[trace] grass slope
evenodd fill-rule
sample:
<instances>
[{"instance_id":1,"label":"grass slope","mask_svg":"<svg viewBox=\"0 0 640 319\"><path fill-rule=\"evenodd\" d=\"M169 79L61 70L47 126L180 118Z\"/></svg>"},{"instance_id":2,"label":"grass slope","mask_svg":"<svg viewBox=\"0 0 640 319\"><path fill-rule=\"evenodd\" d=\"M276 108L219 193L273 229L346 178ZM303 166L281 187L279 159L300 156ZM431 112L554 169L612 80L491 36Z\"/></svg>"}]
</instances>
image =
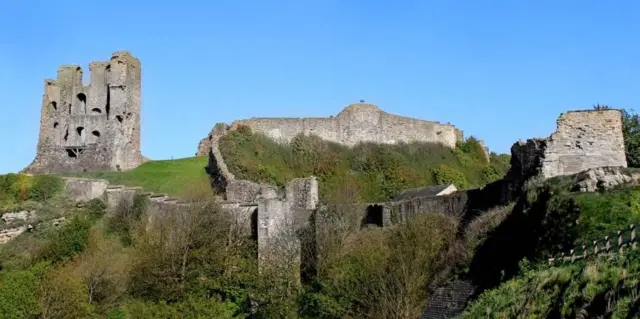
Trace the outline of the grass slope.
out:
<instances>
[{"instance_id":1,"label":"grass slope","mask_svg":"<svg viewBox=\"0 0 640 319\"><path fill-rule=\"evenodd\" d=\"M69 174L67 176L107 179L110 183L130 186L141 186L147 191L165 193L176 196L182 195L183 191L193 184L203 184L208 183L208 178L204 169L207 164L208 159L205 155L201 157L194 157L172 160L149 161L130 171L120 172L85 173Z\"/></svg>"},{"instance_id":2,"label":"grass slope","mask_svg":"<svg viewBox=\"0 0 640 319\"><path fill-rule=\"evenodd\" d=\"M241 127L220 139L220 149L230 170L239 178L282 186L288 181L294 178L314 175L318 177L320 184L320 197L329 202L339 201L347 194L357 194L355 200L367 202L384 201L406 189L441 184L453 183L459 188L478 187L502 177L507 170L509 156L492 154L491 164L487 163L482 147L473 137L452 149L439 144L423 143L402 143L394 145L383 145L371 143L363 143L351 148L322 140L318 137L300 135L294 138L289 145L279 144L263 135L252 133L248 127ZM354 200L352 195L348 201Z\"/></svg>"},{"instance_id":3,"label":"grass slope","mask_svg":"<svg viewBox=\"0 0 640 319\"><path fill-rule=\"evenodd\" d=\"M635 318L639 315L640 299L637 293L640 280L640 253L636 251L612 258L591 258L586 261L550 267L547 262L550 253L566 252L570 249L584 245L591 248L594 240L599 240L602 247L604 237L614 235L618 231L640 222L640 187L634 186L620 187L612 190L590 193L570 192L571 186L576 180L574 175L553 178L528 189L524 213L516 211L500 226L501 230L489 234L489 240L493 239L494 245L485 248L501 251L493 255L494 267L503 268L500 258L517 250L535 249L520 260L520 268L515 277L507 276L498 286L484 293L468 307L462 318L574 318L580 312L589 317L622 318ZM518 243L498 246L495 243L507 239ZM476 276L488 277L488 273L476 273ZM520 238L516 234L526 234Z\"/></svg>"}]
</instances>

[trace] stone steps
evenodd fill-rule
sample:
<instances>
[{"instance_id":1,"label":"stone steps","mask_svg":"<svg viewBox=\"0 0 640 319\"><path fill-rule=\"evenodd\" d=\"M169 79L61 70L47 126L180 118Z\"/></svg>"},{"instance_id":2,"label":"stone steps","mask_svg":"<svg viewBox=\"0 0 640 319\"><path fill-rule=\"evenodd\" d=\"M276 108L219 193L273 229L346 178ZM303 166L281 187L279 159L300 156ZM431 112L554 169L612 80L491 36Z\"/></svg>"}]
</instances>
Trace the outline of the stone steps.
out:
<instances>
[{"instance_id":1,"label":"stone steps","mask_svg":"<svg viewBox=\"0 0 640 319\"><path fill-rule=\"evenodd\" d=\"M437 289L431 297L425 310L420 319L439 319L454 318L463 312L467 303L475 292L476 288L470 281L457 280Z\"/></svg>"}]
</instances>

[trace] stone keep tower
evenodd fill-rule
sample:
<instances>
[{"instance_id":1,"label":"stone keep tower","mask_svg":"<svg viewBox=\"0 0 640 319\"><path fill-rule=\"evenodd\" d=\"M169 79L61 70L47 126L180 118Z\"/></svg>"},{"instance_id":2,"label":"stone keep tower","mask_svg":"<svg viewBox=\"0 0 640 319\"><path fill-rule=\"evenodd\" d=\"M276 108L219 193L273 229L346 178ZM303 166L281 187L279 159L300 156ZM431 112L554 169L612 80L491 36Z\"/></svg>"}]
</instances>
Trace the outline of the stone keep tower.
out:
<instances>
[{"instance_id":1,"label":"stone keep tower","mask_svg":"<svg viewBox=\"0 0 640 319\"><path fill-rule=\"evenodd\" d=\"M140 62L128 52L115 52L108 62L92 62L89 66L91 80L89 85L82 86L82 68L76 65L65 65L58 68L56 80L46 79L42 104L39 138L35 160L24 171L28 173L47 173L130 170L140 165L144 161L140 152L141 72Z\"/></svg>"}]
</instances>

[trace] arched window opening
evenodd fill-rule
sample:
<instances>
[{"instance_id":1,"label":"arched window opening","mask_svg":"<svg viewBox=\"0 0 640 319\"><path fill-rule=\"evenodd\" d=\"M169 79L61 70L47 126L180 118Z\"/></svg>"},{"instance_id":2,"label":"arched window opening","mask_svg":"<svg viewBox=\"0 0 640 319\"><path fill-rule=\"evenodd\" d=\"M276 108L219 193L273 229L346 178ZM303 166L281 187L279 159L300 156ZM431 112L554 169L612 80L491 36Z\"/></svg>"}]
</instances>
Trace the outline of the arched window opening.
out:
<instances>
[{"instance_id":1,"label":"arched window opening","mask_svg":"<svg viewBox=\"0 0 640 319\"><path fill-rule=\"evenodd\" d=\"M86 114L86 95L83 93L78 93L77 96L77 98L81 105L81 107L84 111Z\"/></svg>"}]
</instances>

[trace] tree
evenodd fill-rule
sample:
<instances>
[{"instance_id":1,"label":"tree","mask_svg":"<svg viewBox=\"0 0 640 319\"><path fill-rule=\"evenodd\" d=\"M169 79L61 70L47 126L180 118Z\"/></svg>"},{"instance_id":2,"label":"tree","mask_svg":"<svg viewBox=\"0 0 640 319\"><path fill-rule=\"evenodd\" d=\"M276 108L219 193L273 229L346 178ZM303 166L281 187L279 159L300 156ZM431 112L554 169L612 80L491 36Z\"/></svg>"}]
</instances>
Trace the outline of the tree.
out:
<instances>
[{"instance_id":1,"label":"tree","mask_svg":"<svg viewBox=\"0 0 640 319\"><path fill-rule=\"evenodd\" d=\"M627 161L628 167L640 167L640 117L632 108L630 111L622 110L623 116L623 132L625 147Z\"/></svg>"}]
</instances>

